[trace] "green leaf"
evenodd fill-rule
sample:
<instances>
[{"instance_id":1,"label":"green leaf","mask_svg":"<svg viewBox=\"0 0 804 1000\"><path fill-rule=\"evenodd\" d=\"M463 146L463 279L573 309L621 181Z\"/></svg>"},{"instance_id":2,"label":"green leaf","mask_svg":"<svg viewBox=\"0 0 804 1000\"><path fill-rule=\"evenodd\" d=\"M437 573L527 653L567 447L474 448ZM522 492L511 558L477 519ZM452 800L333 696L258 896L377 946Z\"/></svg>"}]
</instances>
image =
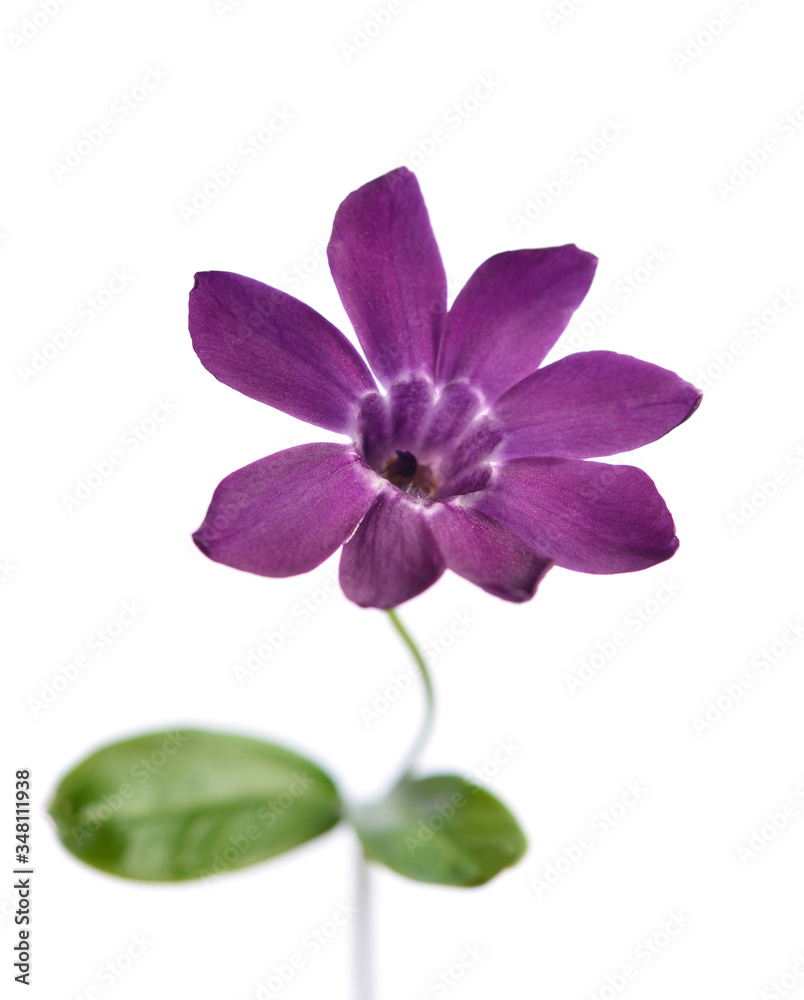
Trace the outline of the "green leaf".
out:
<instances>
[{"instance_id":1,"label":"green leaf","mask_svg":"<svg viewBox=\"0 0 804 1000\"><path fill-rule=\"evenodd\" d=\"M354 808L350 817L369 856L401 875L419 881L456 886L478 886L488 881L505 868L515 865L526 852L526 840L514 817L504 805L488 792L457 776L441 775L418 780L405 779L382 801Z\"/></svg>"},{"instance_id":2,"label":"green leaf","mask_svg":"<svg viewBox=\"0 0 804 1000\"><path fill-rule=\"evenodd\" d=\"M183 730L150 734L106 746L83 761L61 781L50 809L64 847L84 862L111 874L147 881L171 881L207 877L260 862L298 846L332 828L343 817L339 795L331 779L312 762L282 747L245 737L199 731Z\"/></svg>"}]
</instances>

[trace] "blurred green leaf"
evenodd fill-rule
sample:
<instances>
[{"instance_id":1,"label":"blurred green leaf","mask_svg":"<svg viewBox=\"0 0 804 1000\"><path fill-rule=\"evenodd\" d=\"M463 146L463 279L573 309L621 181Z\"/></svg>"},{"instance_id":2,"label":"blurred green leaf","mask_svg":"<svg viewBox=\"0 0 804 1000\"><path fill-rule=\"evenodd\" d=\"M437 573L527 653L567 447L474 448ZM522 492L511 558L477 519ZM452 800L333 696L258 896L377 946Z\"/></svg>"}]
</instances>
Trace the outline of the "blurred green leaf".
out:
<instances>
[{"instance_id":1,"label":"blurred green leaf","mask_svg":"<svg viewBox=\"0 0 804 1000\"><path fill-rule=\"evenodd\" d=\"M110 873L138 880L172 881L211 876L257 863L289 850L331 829L342 818L342 807L334 783L317 765L285 748L246 737L190 730L149 734L104 747L83 761L61 781L50 809L63 845L83 862Z\"/></svg>"},{"instance_id":2,"label":"blurred green leaf","mask_svg":"<svg viewBox=\"0 0 804 1000\"><path fill-rule=\"evenodd\" d=\"M401 875L419 881L456 886L478 886L488 881L505 868L515 865L526 852L526 840L514 817L504 805L488 792L458 776L442 775L416 780L405 779L384 800L352 809L350 817L369 856Z\"/></svg>"}]
</instances>

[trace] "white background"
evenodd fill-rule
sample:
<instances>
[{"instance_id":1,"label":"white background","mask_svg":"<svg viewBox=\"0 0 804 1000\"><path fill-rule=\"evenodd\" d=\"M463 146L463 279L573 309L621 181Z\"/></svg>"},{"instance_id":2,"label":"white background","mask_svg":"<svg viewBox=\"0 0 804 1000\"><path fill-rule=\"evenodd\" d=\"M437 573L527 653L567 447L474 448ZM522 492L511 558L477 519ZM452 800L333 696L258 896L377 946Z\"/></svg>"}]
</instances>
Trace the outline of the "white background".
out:
<instances>
[{"instance_id":1,"label":"white background","mask_svg":"<svg viewBox=\"0 0 804 1000\"><path fill-rule=\"evenodd\" d=\"M4 801L10 803L14 768L31 768L36 798L32 997L147 996L245 1000L353 893L353 843L340 830L284 858L206 885L140 886L86 869L60 848L44 808L60 776L95 747L118 737L182 723L282 740L329 766L351 798L382 790L415 736L423 705L413 686L373 720L362 713L408 664L383 614L359 609L334 592L305 623L293 608L324 585L338 558L304 577L269 581L207 562L190 541L218 481L235 468L289 445L328 436L219 385L196 360L186 330L186 299L196 269L234 270L289 290L348 330L321 252L338 202L352 189L405 161L418 173L454 292L483 259L505 249L575 243L601 257L597 278L572 327L581 347L632 353L710 385L695 417L661 441L627 458L654 476L675 517L682 546L673 561L638 574L596 578L553 569L531 604L508 606L450 574L402 611L422 643L436 642L437 731L421 762L426 770L487 771L486 782L519 816L531 843L523 863L477 891L428 887L376 873L377 998L610 997L625 963L637 970L623 990L631 999L804 996L796 954L804 945L804 804L789 806L784 830L767 826L804 782L801 657L801 557L801 363L804 84L801 73L802 10L797 0L646 3L642 0L588 0L584 4L533 2L284 2L188 0L69 0L22 44L15 37L39 8L32 0L10 0L3 8L2 312L3 504L0 601L4 618ZM349 927L276 994L285 997L352 997ZM42 711L33 702L128 600L142 609L136 620ZM147 438L87 499L68 510L65 498L135 427ZM11 816L5 812L0 977L12 983ZM243 684L232 670L286 621L295 634ZM194 218L182 219L181 205L235 157L242 169ZM546 892L537 883L583 833L593 844ZM106 117L114 126L73 170L55 166ZM96 977L108 961L121 968L136 934L152 943L111 988ZM289 121L249 162L236 149L280 113ZM675 910L687 924L648 962L641 942L659 933ZM645 791L614 827L599 817L636 781ZM131 276L99 314L89 304L118 270ZM77 332L31 376L34 357L73 321ZM151 435L146 419L161 398L178 407ZM571 693L567 678L597 654L594 677ZM726 711L703 733L694 723L719 696ZM471 970L455 966L468 944L485 952ZM517 749L501 768L490 763L503 740ZM737 854L763 828L755 858ZM530 197L542 213L518 227ZM146 97L123 119L126 94ZM736 684L743 695L731 704L721 687ZM757 654L776 648L764 676ZM427 985L443 971L450 989ZM603 324L593 315L611 299Z\"/></svg>"}]
</instances>

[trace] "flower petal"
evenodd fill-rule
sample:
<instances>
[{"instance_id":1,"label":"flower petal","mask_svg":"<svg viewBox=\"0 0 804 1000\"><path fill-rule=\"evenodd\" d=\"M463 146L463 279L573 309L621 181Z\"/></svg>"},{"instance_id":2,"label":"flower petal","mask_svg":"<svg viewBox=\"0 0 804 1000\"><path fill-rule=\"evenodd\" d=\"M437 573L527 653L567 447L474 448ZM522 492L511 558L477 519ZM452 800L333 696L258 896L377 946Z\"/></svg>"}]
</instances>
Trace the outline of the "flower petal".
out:
<instances>
[{"instance_id":1,"label":"flower petal","mask_svg":"<svg viewBox=\"0 0 804 1000\"><path fill-rule=\"evenodd\" d=\"M452 498L485 490L491 478L492 469L489 464L483 464L464 471L447 480L438 487L433 495L435 500L447 500Z\"/></svg>"},{"instance_id":2,"label":"flower petal","mask_svg":"<svg viewBox=\"0 0 804 1000\"><path fill-rule=\"evenodd\" d=\"M504 436L500 457L551 456L581 459L615 454L637 448L661 437L688 418L700 403L702 392L671 371L629 356L607 351L592 351L570 355L535 372L507 391L493 406Z\"/></svg>"},{"instance_id":3,"label":"flower petal","mask_svg":"<svg viewBox=\"0 0 804 1000\"><path fill-rule=\"evenodd\" d=\"M491 403L507 389L536 370L563 331L589 289L598 259L572 245L552 248L503 252L485 261L474 273L457 297L450 310L438 358L437 381L440 385L462 376L482 390Z\"/></svg>"},{"instance_id":4,"label":"flower petal","mask_svg":"<svg viewBox=\"0 0 804 1000\"><path fill-rule=\"evenodd\" d=\"M514 602L523 602L532 598L540 581L553 564L551 560L531 550L516 536L507 529L478 511L455 504L440 503L435 505L430 523L438 545L444 555L447 567L493 595Z\"/></svg>"},{"instance_id":5,"label":"flower petal","mask_svg":"<svg viewBox=\"0 0 804 1000\"><path fill-rule=\"evenodd\" d=\"M241 570L272 577L285 577L309 571L319 565L348 538L375 498L379 480L358 457L351 445L316 443L291 448L259 460L227 476L215 490L206 518L193 537L200 550L213 560Z\"/></svg>"},{"instance_id":6,"label":"flower petal","mask_svg":"<svg viewBox=\"0 0 804 1000\"><path fill-rule=\"evenodd\" d=\"M451 382L443 388L434 405L429 424L422 443L425 450L439 449L454 442L463 435L482 406L477 393L465 382Z\"/></svg>"},{"instance_id":7,"label":"flower petal","mask_svg":"<svg viewBox=\"0 0 804 1000\"><path fill-rule=\"evenodd\" d=\"M340 563L340 582L346 596L362 607L390 609L424 591L441 576L445 568L444 560L433 536L423 504L407 497L396 488L390 487L380 493L353 536L344 546Z\"/></svg>"},{"instance_id":8,"label":"flower petal","mask_svg":"<svg viewBox=\"0 0 804 1000\"><path fill-rule=\"evenodd\" d=\"M408 378L396 381L391 387L387 396L390 414L390 434L396 448L417 450L421 443L422 432L430 416L433 406L433 386L430 380L419 375L414 375Z\"/></svg>"},{"instance_id":9,"label":"flower petal","mask_svg":"<svg viewBox=\"0 0 804 1000\"><path fill-rule=\"evenodd\" d=\"M388 385L399 375L420 371L432 377L436 352L446 313L446 275L416 177L407 168L399 168L369 183L348 195L337 211L328 250L330 268L341 299L373 371L384 385Z\"/></svg>"},{"instance_id":10,"label":"flower petal","mask_svg":"<svg viewBox=\"0 0 804 1000\"><path fill-rule=\"evenodd\" d=\"M204 366L221 381L244 394L308 422L337 432L351 433L361 396L377 389L364 361L340 331L314 310L288 294L238 274L212 271L199 273L190 296L189 326L194 348Z\"/></svg>"},{"instance_id":11,"label":"flower petal","mask_svg":"<svg viewBox=\"0 0 804 1000\"><path fill-rule=\"evenodd\" d=\"M487 417L481 417L471 424L464 435L456 441L449 454L445 455L440 467L448 482L465 471L489 459L502 440L502 434L498 426Z\"/></svg>"},{"instance_id":12,"label":"flower petal","mask_svg":"<svg viewBox=\"0 0 804 1000\"><path fill-rule=\"evenodd\" d=\"M523 458L501 464L490 488L466 499L478 510L507 527L530 547L550 558L559 566L582 572L604 574L636 571L671 558L678 546L673 520L653 482L642 470L629 466L553 458Z\"/></svg>"},{"instance_id":13,"label":"flower petal","mask_svg":"<svg viewBox=\"0 0 804 1000\"><path fill-rule=\"evenodd\" d=\"M391 422L387 397L377 393L370 393L363 399L356 423L357 429L356 438L366 462L374 469L380 469L391 452Z\"/></svg>"}]
</instances>

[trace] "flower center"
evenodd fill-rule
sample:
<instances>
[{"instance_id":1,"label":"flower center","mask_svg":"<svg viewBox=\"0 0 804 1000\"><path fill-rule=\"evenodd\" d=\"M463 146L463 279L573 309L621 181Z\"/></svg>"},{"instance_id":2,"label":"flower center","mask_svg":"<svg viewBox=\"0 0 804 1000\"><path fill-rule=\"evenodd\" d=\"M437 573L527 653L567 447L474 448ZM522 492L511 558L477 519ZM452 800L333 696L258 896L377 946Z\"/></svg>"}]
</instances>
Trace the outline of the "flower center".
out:
<instances>
[{"instance_id":1,"label":"flower center","mask_svg":"<svg viewBox=\"0 0 804 1000\"><path fill-rule=\"evenodd\" d=\"M396 449L397 459L392 461L393 473L401 479L411 479L415 476L418 466L417 458L410 452Z\"/></svg>"},{"instance_id":2,"label":"flower center","mask_svg":"<svg viewBox=\"0 0 804 1000\"><path fill-rule=\"evenodd\" d=\"M431 496L436 492L437 484L432 470L429 466L419 463L414 454L410 452L397 449L395 458L388 459L383 467L381 475L387 480L408 494L421 498Z\"/></svg>"}]
</instances>

